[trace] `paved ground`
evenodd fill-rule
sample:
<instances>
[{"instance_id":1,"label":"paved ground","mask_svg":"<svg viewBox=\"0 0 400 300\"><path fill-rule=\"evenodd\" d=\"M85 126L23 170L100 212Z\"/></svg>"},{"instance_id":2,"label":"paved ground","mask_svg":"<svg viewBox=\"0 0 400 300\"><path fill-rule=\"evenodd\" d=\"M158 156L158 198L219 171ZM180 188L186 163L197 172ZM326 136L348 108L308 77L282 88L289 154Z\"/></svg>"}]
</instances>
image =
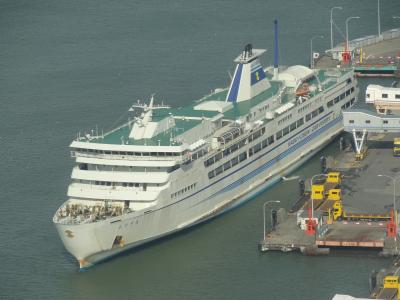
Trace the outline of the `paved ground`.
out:
<instances>
[{"instance_id":1,"label":"paved ground","mask_svg":"<svg viewBox=\"0 0 400 300\"><path fill-rule=\"evenodd\" d=\"M400 177L400 158L392 156L392 149L394 134L387 135L377 135L368 137L368 152L367 156L362 162L358 163L354 162L354 152L343 153L334 160L340 161L342 165L353 166L354 168L345 173L345 177L342 181L343 203L344 209L353 212L387 212L389 208L393 207L393 180L383 177L378 177L379 173L393 177ZM396 200L397 207L400 207L399 197L397 195ZM400 193L400 184L398 188Z\"/></svg>"},{"instance_id":2,"label":"paved ground","mask_svg":"<svg viewBox=\"0 0 400 300\"><path fill-rule=\"evenodd\" d=\"M336 222L328 226L329 230L327 232L320 240L329 241L347 241L345 242L357 241L358 243L373 242L381 242L382 246L386 236L386 223L372 222Z\"/></svg>"},{"instance_id":3,"label":"paved ground","mask_svg":"<svg viewBox=\"0 0 400 300\"><path fill-rule=\"evenodd\" d=\"M395 63L399 63L399 59L397 57L400 53L400 38L393 38L395 39L386 40L376 44L370 45L363 47L363 51L364 55L363 65L383 65ZM315 61L315 66L317 69L322 68L335 68L340 64L338 60L333 60L330 56L326 55L322 55L319 59ZM355 63L359 63L359 58L355 58Z\"/></svg>"},{"instance_id":4,"label":"paved ground","mask_svg":"<svg viewBox=\"0 0 400 300\"><path fill-rule=\"evenodd\" d=\"M393 38L395 39L386 40L376 44L370 45L363 47L364 57L368 59L372 59L373 57L377 58L381 57L385 57L386 58L390 56L392 58L396 56L400 50L400 38Z\"/></svg>"},{"instance_id":5,"label":"paved ground","mask_svg":"<svg viewBox=\"0 0 400 300\"><path fill-rule=\"evenodd\" d=\"M277 225L276 230L271 232L267 234L266 240L261 245L267 247L274 250L280 250L283 248L290 248L297 249L300 247L313 245L315 242L315 237L306 235L303 230L302 231L296 222L296 214L289 214L287 219Z\"/></svg>"}]
</instances>

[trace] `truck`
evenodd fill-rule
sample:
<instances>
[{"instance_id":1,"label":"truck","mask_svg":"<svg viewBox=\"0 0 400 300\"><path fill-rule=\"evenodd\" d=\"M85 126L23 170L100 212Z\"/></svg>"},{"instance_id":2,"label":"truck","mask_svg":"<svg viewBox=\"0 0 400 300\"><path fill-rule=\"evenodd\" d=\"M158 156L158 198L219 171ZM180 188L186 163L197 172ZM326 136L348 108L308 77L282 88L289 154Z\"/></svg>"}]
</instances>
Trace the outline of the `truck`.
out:
<instances>
[{"instance_id":1,"label":"truck","mask_svg":"<svg viewBox=\"0 0 400 300\"><path fill-rule=\"evenodd\" d=\"M400 137L396 137L398 138L394 138L393 147L393 156L398 157L400 157Z\"/></svg>"}]
</instances>

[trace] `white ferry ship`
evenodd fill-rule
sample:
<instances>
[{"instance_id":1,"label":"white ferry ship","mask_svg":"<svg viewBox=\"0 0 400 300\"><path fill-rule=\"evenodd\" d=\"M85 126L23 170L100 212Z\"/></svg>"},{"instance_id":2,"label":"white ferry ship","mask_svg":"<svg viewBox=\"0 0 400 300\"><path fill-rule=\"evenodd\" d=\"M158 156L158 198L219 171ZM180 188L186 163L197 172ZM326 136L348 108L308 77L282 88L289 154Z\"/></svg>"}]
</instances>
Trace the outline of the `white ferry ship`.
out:
<instances>
[{"instance_id":1,"label":"white ferry ship","mask_svg":"<svg viewBox=\"0 0 400 300\"><path fill-rule=\"evenodd\" d=\"M79 136L70 144L72 157L77 161L72 173L72 181L68 189L68 200L56 211L53 220L66 249L79 261L80 267L84 268L123 251L194 225L211 218L253 197L297 168L334 137L343 130L342 110L351 106L357 100L358 86L353 71L341 69L317 70L298 65L278 70L276 58L274 67L264 68L260 65L259 57L266 51L248 46L234 61L238 64L229 88L219 89L185 107L173 108L154 104L153 96L148 105L134 105L131 109L143 109L142 115L105 134Z\"/></svg>"}]
</instances>

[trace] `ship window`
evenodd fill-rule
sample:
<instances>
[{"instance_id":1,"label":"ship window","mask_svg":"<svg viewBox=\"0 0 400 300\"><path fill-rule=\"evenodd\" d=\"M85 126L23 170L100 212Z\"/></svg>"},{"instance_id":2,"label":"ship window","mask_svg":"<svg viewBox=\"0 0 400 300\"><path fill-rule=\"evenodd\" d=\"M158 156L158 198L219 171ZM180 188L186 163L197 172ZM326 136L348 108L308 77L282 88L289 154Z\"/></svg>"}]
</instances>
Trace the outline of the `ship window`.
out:
<instances>
[{"instance_id":1,"label":"ship window","mask_svg":"<svg viewBox=\"0 0 400 300\"><path fill-rule=\"evenodd\" d=\"M279 130L276 134L276 138L278 141L281 137L282 139L282 129L280 132Z\"/></svg>"},{"instance_id":2,"label":"ship window","mask_svg":"<svg viewBox=\"0 0 400 300\"><path fill-rule=\"evenodd\" d=\"M232 149L228 148L224 150L223 153L224 157L228 156L231 152L231 150Z\"/></svg>"},{"instance_id":3,"label":"ship window","mask_svg":"<svg viewBox=\"0 0 400 300\"><path fill-rule=\"evenodd\" d=\"M306 121L312 120L311 119L311 114L307 114L306 117Z\"/></svg>"},{"instance_id":4,"label":"ship window","mask_svg":"<svg viewBox=\"0 0 400 300\"><path fill-rule=\"evenodd\" d=\"M215 162L220 160L222 157L222 153L221 152L215 155Z\"/></svg>"},{"instance_id":5,"label":"ship window","mask_svg":"<svg viewBox=\"0 0 400 300\"><path fill-rule=\"evenodd\" d=\"M236 157L231 160L231 165L232 167L238 164L238 157Z\"/></svg>"},{"instance_id":6,"label":"ship window","mask_svg":"<svg viewBox=\"0 0 400 300\"><path fill-rule=\"evenodd\" d=\"M79 169L82 170L88 170L88 164L84 163L80 164L79 165Z\"/></svg>"},{"instance_id":7,"label":"ship window","mask_svg":"<svg viewBox=\"0 0 400 300\"><path fill-rule=\"evenodd\" d=\"M319 106L319 110L318 108L319 113L323 113L324 112L324 108L322 105L320 108Z\"/></svg>"},{"instance_id":8,"label":"ship window","mask_svg":"<svg viewBox=\"0 0 400 300\"><path fill-rule=\"evenodd\" d=\"M304 123L304 119L302 118L298 120L297 123L297 127L299 127L303 125Z\"/></svg>"},{"instance_id":9,"label":"ship window","mask_svg":"<svg viewBox=\"0 0 400 300\"><path fill-rule=\"evenodd\" d=\"M318 110L314 110L312 113L312 118L316 117L318 114Z\"/></svg>"},{"instance_id":10,"label":"ship window","mask_svg":"<svg viewBox=\"0 0 400 300\"><path fill-rule=\"evenodd\" d=\"M346 96L350 95L351 91L349 90L346 91Z\"/></svg>"},{"instance_id":11,"label":"ship window","mask_svg":"<svg viewBox=\"0 0 400 300\"><path fill-rule=\"evenodd\" d=\"M142 156L149 156L149 153L148 152L144 152L143 151Z\"/></svg>"},{"instance_id":12,"label":"ship window","mask_svg":"<svg viewBox=\"0 0 400 300\"><path fill-rule=\"evenodd\" d=\"M355 89L354 87L351 87L350 91L352 92L350 93L353 93Z\"/></svg>"},{"instance_id":13,"label":"ship window","mask_svg":"<svg viewBox=\"0 0 400 300\"><path fill-rule=\"evenodd\" d=\"M223 171L223 170L222 166L219 167L215 169L216 176L222 173Z\"/></svg>"},{"instance_id":14,"label":"ship window","mask_svg":"<svg viewBox=\"0 0 400 300\"><path fill-rule=\"evenodd\" d=\"M382 94L382 98L388 98L388 94Z\"/></svg>"},{"instance_id":15,"label":"ship window","mask_svg":"<svg viewBox=\"0 0 400 300\"><path fill-rule=\"evenodd\" d=\"M95 181L95 185L100 185L100 182L99 181Z\"/></svg>"},{"instance_id":16,"label":"ship window","mask_svg":"<svg viewBox=\"0 0 400 300\"><path fill-rule=\"evenodd\" d=\"M295 122L291 124L290 127L290 131L292 131L296 129L296 122Z\"/></svg>"},{"instance_id":17,"label":"ship window","mask_svg":"<svg viewBox=\"0 0 400 300\"><path fill-rule=\"evenodd\" d=\"M139 187L141 185L138 183L133 184L136 186L134 187ZM132 186L133 186L133 185L132 184Z\"/></svg>"},{"instance_id":18,"label":"ship window","mask_svg":"<svg viewBox=\"0 0 400 300\"><path fill-rule=\"evenodd\" d=\"M253 148L250 148L249 151L249 156L252 156L253 154Z\"/></svg>"},{"instance_id":19,"label":"ship window","mask_svg":"<svg viewBox=\"0 0 400 300\"><path fill-rule=\"evenodd\" d=\"M351 78L348 78L346 82L348 83L346 84L350 84L352 82Z\"/></svg>"},{"instance_id":20,"label":"ship window","mask_svg":"<svg viewBox=\"0 0 400 300\"><path fill-rule=\"evenodd\" d=\"M134 155L134 153L132 152L127 152L127 155Z\"/></svg>"},{"instance_id":21,"label":"ship window","mask_svg":"<svg viewBox=\"0 0 400 300\"><path fill-rule=\"evenodd\" d=\"M126 155L126 152L120 152L120 155Z\"/></svg>"},{"instance_id":22,"label":"ship window","mask_svg":"<svg viewBox=\"0 0 400 300\"><path fill-rule=\"evenodd\" d=\"M241 140L238 144L239 148L243 147L246 143L246 139Z\"/></svg>"},{"instance_id":23,"label":"ship window","mask_svg":"<svg viewBox=\"0 0 400 300\"><path fill-rule=\"evenodd\" d=\"M239 144L235 144L230 147L230 152L234 152L235 151L239 148Z\"/></svg>"},{"instance_id":24,"label":"ship window","mask_svg":"<svg viewBox=\"0 0 400 300\"><path fill-rule=\"evenodd\" d=\"M335 98L334 101L335 104L339 102L340 98L339 96ZM344 94L343 93L343 95L344 95Z\"/></svg>"},{"instance_id":25,"label":"ship window","mask_svg":"<svg viewBox=\"0 0 400 300\"><path fill-rule=\"evenodd\" d=\"M388 124L388 121L387 120L383 120L383 124Z\"/></svg>"},{"instance_id":26,"label":"ship window","mask_svg":"<svg viewBox=\"0 0 400 300\"><path fill-rule=\"evenodd\" d=\"M367 98L369 98L369 94L367 94Z\"/></svg>"},{"instance_id":27,"label":"ship window","mask_svg":"<svg viewBox=\"0 0 400 300\"><path fill-rule=\"evenodd\" d=\"M350 125L351 124L354 124L354 120L349 120Z\"/></svg>"},{"instance_id":28,"label":"ship window","mask_svg":"<svg viewBox=\"0 0 400 300\"><path fill-rule=\"evenodd\" d=\"M244 152L240 154L239 157L240 162L245 161L243 160L247 159L247 154L248 153Z\"/></svg>"},{"instance_id":29,"label":"ship window","mask_svg":"<svg viewBox=\"0 0 400 300\"><path fill-rule=\"evenodd\" d=\"M268 146L268 139L266 139L262 141L262 148L264 148Z\"/></svg>"},{"instance_id":30,"label":"ship window","mask_svg":"<svg viewBox=\"0 0 400 300\"><path fill-rule=\"evenodd\" d=\"M400 94L396 94L395 97L395 99L400 99Z\"/></svg>"},{"instance_id":31,"label":"ship window","mask_svg":"<svg viewBox=\"0 0 400 300\"><path fill-rule=\"evenodd\" d=\"M254 146L254 153L256 153L260 151L261 149L261 143L258 143L258 144Z\"/></svg>"},{"instance_id":32,"label":"ship window","mask_svg":"<svg viewBox=\"0 0 400 300\"><path fill-rule=\"evenodd\" d=\"M350 102L352 105L354 103L355 99L356 98L352 98Z\"/></svg>"},{"instance_id":33,"label":"ship window","mask_svg":"<svg viewBox=\"0 0 400 300\"><path fill-rule=\"evenodd\" d=\"M214 157L210 157L212 158L209 158L206 162L207 165L205 166L209 166L213 164L214 164L215 160L214 161Z\"/></svg>"},{"instance_id":34,"label":"ship window","mask_svg":"<svg viewBox=\"0 0 400 300\"><path fill-rule=\"evenodd\" d=\"M127 183L125 182L123 182L122 185L123 187L127 187Z\"/></svg>"},{"instance_id":35,"label":"ship window","mask_svg":"<svg viewBox=\"0 0 400 300\"><path fill-rule=\"evenodd\" d=\"M283 131L283 135L287 135L288 134L290 130L289 131L289 126L288 126L284 128Z\"/></svg>"},{"instance_id":36,"label":"ship window","mask_svg":"<svg viewBox=\"0 0 400 300\"><path fill-rule=\"evenodd\" d=\"M327 105L328 107L332 107L333 105L333 100L332 100L328 102Z\"/></svg>"},{"instance_id":37,"label":"ship window","mask_svg":"<svg viewBox=\"0 0 400 300\"><path fill-rule=\"evenodd\" d=\"M371 123L370 120L366 120L365 123L370 124Z\"/></svg>"},{"instance_id":38,"label":"ship window","mask_svg":"<svg viewBox=\"0 0 400 300\"><path fill-rule=\"evenodd\" d=\"M111 186L111 182L106 182L107 187L108 186Z\"/></svg>"},{"instance_id":39,"label":"ship window","mask_svg":"<svg viewBox=\"0 0 400 300\"><path fill-rule=\"evenodd\" d=\"M129 188L130 187L133 187L135 185L132 183L128 183Z\"/></svg>"},{"instance_id":40,"label":"ship window","mask_svg":"<svg viewBox=\"0 0 400 300\"><path fill-rule=\"evenodd\" d=\"M269 145L273 143L274 143L274 136L273 135L269 137L268 138L268 143Z\"/></svg>"},{"instance_id":41,"label":"ship window","mask_svg":"<svg viewBox=\"0 0 400 300\"><path fill-rule=\"evenodd\" d=\"M228 162L226 162L223 166L224 171L225 171L231 168L231 164L229 160Z\"/></svg>"},{"instance_id":42,"label":"ship window","mask_svg":"<svg viewBox=\"0 0 400 300\"><path fill-rule=\"evenodd\" d=\"M111 154L111 151L106 151L103 153L107 154Z\"/></svg>"},{"instance_id":43,"label":"ship window","mask_svg":"<svg viewBox=\"0 0 400 300\"><path fill-rule=\"evenodd\" d=\"M214 169L212 172L211 170L208 174L209 179L213 178L215 176Z\"/></svg>"},{"instance_id":44,"label":"ship window","mask_svg":"<svg viewBox=\"0 0 400 300\"><path fill-rule=\"evenodd\" d=\"M344 99L345 97L345 93L342 93L340 96L340 100Z\"/></svg>"}]
</instances>

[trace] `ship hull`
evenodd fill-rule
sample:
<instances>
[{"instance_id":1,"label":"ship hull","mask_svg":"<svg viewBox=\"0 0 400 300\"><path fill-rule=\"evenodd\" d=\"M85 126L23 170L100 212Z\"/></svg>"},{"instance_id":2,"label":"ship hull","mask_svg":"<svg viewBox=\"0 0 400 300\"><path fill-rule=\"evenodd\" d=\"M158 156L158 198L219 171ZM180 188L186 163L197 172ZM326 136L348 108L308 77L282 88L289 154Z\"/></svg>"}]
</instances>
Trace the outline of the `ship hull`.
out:
<instances>
[{"instance_id":1,"label":"ship hull","mask_svg":"<svg viewBox=\"0 0 400 300\"><path fill-rule=\"evenodd\" d=\"M311 130L307 136L290 145L283 151L275 153L273 157L255 162L242 170L213 186L207 194L201 193L194 199L187 199L176 204L145 213L132 213L93 223L74 225L67 225L56 223L56 227L67 250L78 259L81 268L87 268L99 262L107 259L120 253L206 221L244 203L270 187L302 165L343 130L341 113L334 119L331 114L327 122L321 121L322 126L316 126L316 130ZM123 236L123 243L116 245L114 241L117 235Z\"/></svg>"}]
</instances>

